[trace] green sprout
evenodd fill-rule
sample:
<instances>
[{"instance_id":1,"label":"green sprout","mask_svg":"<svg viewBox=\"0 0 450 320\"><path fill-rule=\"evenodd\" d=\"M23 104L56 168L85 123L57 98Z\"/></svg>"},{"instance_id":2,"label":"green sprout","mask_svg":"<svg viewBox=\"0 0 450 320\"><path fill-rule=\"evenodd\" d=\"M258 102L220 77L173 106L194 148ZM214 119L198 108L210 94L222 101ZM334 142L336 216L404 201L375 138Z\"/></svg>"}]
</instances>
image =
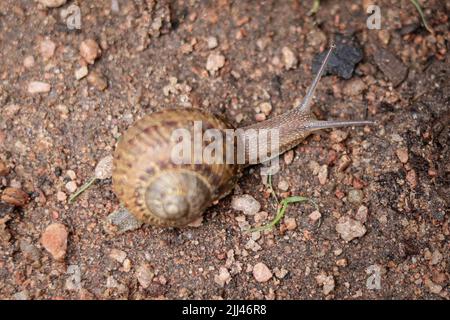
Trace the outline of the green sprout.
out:
<instances>
[{"instance_id":1,"label":"green sprout","mask_svg":"<svg viewBox=\"0 0 450 320\"><path fill-rule=\"evenodd\" d=\"M411 2L416 8L421 18L425 28L431 33L433 34L434 32L432 28L428 25L425 15L418 1L419 0L410 0Z\"/></svg>"},{"instance_id":2,"label":"green sprout","mask_svg":"<svg viewBox=\"0 0 450 320\"><path fill-rule=\"evenodd\" d=\"M258 227L250 229L246 232L254 232L263 231L271 229L279 223L284 216L287 209L289 205L290 204L308 201L312 202L315 206L317 209L317 206L315 202L310 199L306 197L300 196L293 196L285 198L280 202L275 218L272 221L265 225Z\"/></svg>"},{"instance_id":3,"label":"green sprout","mask_svg":"<svg viewBox=\"0 0 450 320\"><path fill-rule=\"evenodd\" d=\"M77 198L79 196L89 188L95 183L97 179L96 177L93 177L90 179L84 184L75 192L69 197L69 203L72 204Z\"/></svg>"}]
</instances>

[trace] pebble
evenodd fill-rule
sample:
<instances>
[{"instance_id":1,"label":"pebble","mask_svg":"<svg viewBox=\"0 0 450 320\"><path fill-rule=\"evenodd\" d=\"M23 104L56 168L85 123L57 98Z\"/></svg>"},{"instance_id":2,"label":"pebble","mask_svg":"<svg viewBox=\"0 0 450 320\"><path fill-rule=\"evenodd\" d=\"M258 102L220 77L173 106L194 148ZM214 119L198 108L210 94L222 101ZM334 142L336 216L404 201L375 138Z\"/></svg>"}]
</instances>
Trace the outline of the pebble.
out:
<instances>
[{"instance_id":1,"label":"pebble","mask_svg":"<svg viewBox=\"0 0 450 320\"><path fill-rule=\"evenodd\" d=\"M359 207L355 216L356 219L362 223L365 223L367 221L368 215L368 208L365 206L363 205Z\"/></svg>"},{"instance_id":2,"label":"pebble","mask_svg":"<svg viewBox=\"0 0 450 320\"><path fill-rule=\"evenodd\" d=\"M443 287L439 285L434 283L434 282L429 279L425 279L424 284L425 282L425 286L429 289L430 292L434 294L438 294L442 291Z\"/></svg>"},{"instance_id":3,"label":"pebble","mask_svg":"<svg viewBox=\"0 0 450 320\"><path fill-rule=\"evenodd\" d=\"M43 233L41 238L41 242L44 248L52 255L55 260L63 260L66 254L68 233L65 226L60 223L53 223L47 227Z\"/></svg>"},{"instance_id":4,"label":"pebble","mask_svg":"<svg viewBox=\"0 0 450 320\"><path fill-rule=\"evenodd\" d=\"M255 223L263 222L263 221L267 220L268 216L268 213L264 211L259 211L261 212L256 213L254 216Z\"/></svg>"},{"instance_id":5,"label":"pebble","mask_svg":"<svg viewBox=\"0 0 450 320\"><path fill-rule=\"evenodd\" d=\"M350 157L347 155L343 155L340 159L338 164L337 169L339 172L343 172L344 171L348 168L352 161Z\"/></svg>"},{"instance_id":6,"label":"pebble","mask_svg":"<svg viewBox=\"0 0 450 320\"><path fill-rule=\"evenodd\" d=\"M335 287L335 281L333 276L331 275L327 275L323 273L319 274L321 275L316 276L316 281L319 285L323 286L323 294L326 295L330 294L334 289Z\"/></svg>"},{"instance_id":7,"label":"pebble","mask_svg":"<svg viewBox=\"0 0 450 320\"><path fill-rule=\"evenodd\" d=\"M80 80L87 76L89 72L87 66L82 66L84 67L78 68L75 72L75 76L76 80Z\"/></svg>"},{"instance_id":8,"label":"pebble","mask_svg":"<svg viewBox=\"0 0 450 320\"><path fill-rule=\"evenodd\" d=\"M289 183L285 180L280 180L278 184L278 189L280 189L282 191L287 191L289 188Z\"/></svg>"},{"instance_id":9,"label":"pebble","mask_svg":"<svg viewBox=\"0 0 450 320\"><path fill-rule=\"evenodd\" d=\"M257 113L255 116L255 121L260 122L265 121L266 119L266 115L263 113Z\"/></svg>"},{"instance_id":10,"label":"pebble","mask_svg":"<svg viewBox=\"0 0 450 320\"><path fill-rule=\"evenodd\" d=\"M58 191L56 197L57 195L57 200L61 202L65 202L67 200L67 196L64 192L60 191Z\"/></svg>"},{"instance_id":11,"label":"pebble","mask_svg":"<svg viewBox=\"0 0 450 320\"><path fill-rule=\"evenodd\" d=\"M67 183L66 183L65 187L68 192L69 190L69 193L74 193L77 189L77 185L75 181L71 181Z\"/></svg>"},{"instance_id":12,"label":"pebble","mask_svg":"<svg viewBox=\"0 0 450 320\"><path fill-rule=\"evenodd\" d=\"M327 182L328 171L328 167L327 165L323 165L319 167L318 176L319 182L322 186L323 185Z\"/></svg>"},{"instance_id":13,"label":"pebble","mask_svg":"<svg viewBox=\"0 0 450 320\"><path fill-rule=\"evenodd\" d=\"M95 40L91 39L87 39L83 41L82 41L79 47L80 54L87 63L92 64L94 63L97 58L101 55L101 50L99 46Z\"/></svg>"},{"instance_id":14,"label":"pebble","mask_svg":"<svg viewBox=\"0 0 450 320\"><path fill-rule=\"evenodd\" d=\"M71 291L77 291L81 290L82 286L81 285L81 270L79 266L77 265L69 265L67 269L66 274L69 275L65 282L65 289Z\"/></svg>"},{"instance_id":15,"label":"pebble","mask_svg":"<svg viewBox=\"0 0 450 320\"><path fill-rule=\"evenodd\" d=\"M443 255L437 250L434 250L432 254L430 263L431 265L435 265L439 264L442 260L443 259Z\"/></svg>"},{"instance_id":16,"label":"pebble","mask_svg":"<svg viewBox=\"0 0 450 320\"><path fill-rule=\"evenodd\" d=\"M100 160L97 165L95 169L95 177L98 179L102 180L104 179L108 179L112 177L113 163L113 156L109 155Z\"/></svg>"},{"instance_id":17,"label":"pebble","mask_svg":"<svg viewBox=\"0 0 450 320\"><path fill-rule=\"evenodd\" d=\"M117 231L119 235L125 232L134 230L138 229L142 226L142 222L138 221L129 211L124 208L122 208L117 210L112 213L107 217L107 221L111 224L117 227Z\"/></svg>"},{"instance_id":18,"label":"pebble","mask_svg":"<svg viewBox=\"0 0 450 320\"><path fill-rule=\"evenodd\" d=\"M55 53L56 45L54 42L48 39L44 39L40 44L40 53L42 57L45 60L43 61L48 60L53 57L54 53Z\"/></svg>"},{"instance_id":19,"label":"pebble","mask_svg":"<svg viewBox=\"0 0 450 320\"><path fill-rule=\"evenodd\" d=\"M297 223L295 219L295 218L290 217L292 218L286 218L284 219L284 223L286 227L287 230L292 231L296 229L297 227Z\"/></svg>"},{"instance_id":20,"label":"pebble","mask_svg":"<svg viewBox=\"0 0 450 320\"><path fill-rule=\"evenodd\" d=\"M287 47L283 47L282 50L283 60L286 70L294 69L297 65L298 64L298 60L295 55L291 49Z\"/></svg>"},{"instance_id":21,"label":"pebble","mask_svg":"<svg viewBox=\"0 0 450 320\"><path fill-rule=\"evenodd\" d=\"M8 187L9 188L4 189L0 199L4 202L11 205L21 207L28 203L29 199L29 198L28 194L21 190L20 189Z\"/></svg>"},{"instance_id":22,"label":"pebble","mask_svg":"<svg viewBox=\"0 0 450 320\"><path fill-rule=\"evenodd\" d=\"M259 202L252 196L248 194L244 194L244 195L235 196L233 197L231 205L234 210L241 211L246 215L255 215L260 210L261 206Z\"/></svg>"},{"instance_id":23,"label":"pebble","mask_svg":"<svg viewBox=\"0 0 450 320\"><path fill-rule=\"evenodd\" d=\"M360 78L356 78L349 80L345 85L343 89L344 94L348 96L357 96L362 94L367 88L367 86L364 81Z\"/></svg>"},{"instance_id":24,"label":"pebble","mask_svg":"<svg viewBox=\"0 0 450 320\"><path fill-rule=\"evenodd\" d=\"M409 157L408 153L408 149L406 148L400 148L396 150L396 154L401 163L405 164L406 163L408 162Z\"/></svg>"},{"instance_id":25,"label":"pebble","mask_svg":"<svg viewBox=\"0 0 450 320\"><path fill-rule=\"evenodd\" d=\"M13 299L16 300L30 300L29 294L28 290L25 290L18 292L13 295Z\"/></svg>"},{"instance_id":26,"label":"pebble","mask_svg":"<svg viewBox=\"0 0 450 320\"><path fill-rule=\"evenodd\" d=\"M311 221L314 222L315 222L321 218L321 213L317 210L314 211L308 216Z\"/></svg>"},{"instance_id":27,"label":"pebble","mask_svg":"<svg viewBox=\"0 0 450 320\"><path fill-rule=\"evenodd\" d=\"M212 36L211 36L207 38L207 41L208 49L213 49L217 47L218 45L218 41L216 37Z\"/></svg>"},{"instance_id":28,"label":"pebble","mask_svg":"<svg viewBox=\"0 0 450 320\"><path fill-rule=\"evenodd\" d=\"M352 204L359 204L363 201L363 197L364 195L362 191L357 189L351 189L348 193L347 197L348 201Z\"/></svg>"},{"instance_id":29,"label":"pebble","mask_svg":"<svg viewBox=\"0 0 450 320\"><path fill-rule=\"evenodd\" d=\"M28 92L31 94L42 93L46 93L50 91L51 89L51 85L47 83L39 81L33 81L28 84Z\"/></svg>"},{"instance_id":30,"label":"pebble","mask_svg":"<svg viewBox=\"0 0 450 320\"><path fill-rule=\"evenodd\" d=\"M288 150L290 151L285 152L283 158L284 162L286 165L290 165L293 162L294 156L295 155L293 150Z\"/></svg>"},{"instance_id":31,"label":"pebble","mask_svg":"<svg viewBox=\"0 0 450 320\"><path fill-rule=\"evenodd\" d=\"M363 59L363 52L359 44L357 43L355 38L349 38L338 35L336 37L336 47L333 51L324 72L324 75L330 74L339 76L344 79L349 79L352 77L355 67ZM313 58L312 71L316 75L328 51L324 51Z\"/></svg>"},{"instance_id":32,"label":"pebble","mask_svg":"<svg viewBox=\"0 0 450 320\"><path fill-rule=\"evenodd\" d=\"M349 217L341 217L338 222L336 226L336 230L341 237L341 238L347 242L348 242L356 238L362 237L366 232L366 229L362 223Z\"/></svg>"},{"instance_id":33,"label":"pebble","mask_svg":"<svg viewBox=\"0 0 450 320\"><path fill-rule=\"evenodd\" d=\"M25 68L30 68L34 66L35 62L35 61L34 57L30 55L30 56L25 57L23 61L23 64Z\"/></svg>"},{"instance_id":34,"label":"pebble","mask_svg":"<svg viewBox=\"0 0 450 320\"><path fill-rule=\"evenodd\" d=\"M132 266L131 264L131 260L129 259L125 259L122 266L122 270L125 272L129 272L130 271Z\"/></svg>"},{"instance_id":35,"label":"pebble","mask_svg":"<svg viewBox=\"0 0 450 320\"><path fill-rule=\"evenodd\" d=\"M41 257L40 251L32 244L25 240L21 239L19 242L19 246L21 251L26 259L37 262L40 260L40 255Z\"/></svg>"},{"instance_id":36,"label":"pebble","mask_svg":"<svg viewBox=\"0 0 450 320\"><path fill-rule=\"evenodd\" d=\"M283 268L279 269L281 268L276 267L274 268L274 272L275 276L279 279L282 279L287 275L289 271Z\"/></svg>"},{"instance_id":37,"label":"pebble","mask_svg":"<svg viewBox=\"0 0 450 320\"><path fill-rule=\"evenodd\" d=\"M125 260L127 256L127 254L125 251L113 248L110 252L109 255L110 258L117 261L118 262L122 264Z\"/></svg>"},{"instance_id":38,"label":"pebble","mask_svg":"<svg viewBox=\"0 0 450 320\"><path fill-rule=\"evenodd\" d=\"M256 252L262 249L262 247L253 239L249 239L245 245L245 249L249 250L253 250L251 251Z\"/></svg>"},{"instance_id":39,"label":"pebble","mask_svg":"<svg viewBox=\"0 0 450 320\"><path fill-rule=\"evenodd\" d=\"M223 267L220 267L219 270L219 274L214 276L214 282L220 286L221 287L223 287L231 281L231 276L227 268Z\"/></svg>"},{"instance_id":40,"label":"pebble","mask_svg":"<svg viewBox=\"0 0 450 320\"><path fill-rule=\"evenodd\" d=\"M257 263L253 268L253 275L256 281L261 283L269 281L272 277L272 273L268 267L264 263L260 262L261 263Z\"/></svg>"},{"instance_id":41,"label":"pebble","mask_svg":"<svg viewBox=\"0 0 450 320\"><path fill-rule=\"evenodd\" d=\"M149 287L154 277L154 273L151 269L149 265L150 264L144 263L139 266L138 267L136 271L136 277L140 285L145 289Z\"/></svg>"},{"instance_id":42,"label":"pebble","mask_svg":"<svg viewBox=\"0 0 450 320\"><path fill-rule=\"evenodd\" d=\"M48 8L54 8L59 7L63 5L68 1L66 0L38 0L41 4Z\"/></svg>"},{"instance_id":43,"label":"pebble","mask_svg":"<svg viewBox=\"0 0 450 320\"><path fill-rule=\"evenodd\" d=\"M411 169L411 170L407 172L406 179L412 188L415 188L417 185L417 175L415 171L416 170Z\"/></svg>"},{"instance_id":44,"label":"pebble","mask_svg":"<svg viewBox=\"0 0 450 320\"><path fill-rule=\"evenodd\" d=\"M72 170L68 170L67 169L66 174L71 180L76 180L76 173Z\"/></svg>"},{"instance_id":45,"label":"pebble","mask_svg":"<svg viewBox=\"0 0 450 320\"><path fill-rule=\"evenodd\" d=\"M377 48L374 52L374 60L378 67L388 79L392 84L395 87L399 85L403 82L406 77L408 73L408 67L404 65L402 61L393 54L387 50L382 48Z\"/></svg>"},{"instance_id":46,"label":"pebble","mask_svg":"<svg viewBox=\"0 0 450 320\"><path fill-rule=\"evenodd\" d=\"M0 158L0 177L2 177L8 175L9 171L9 169L6 164L7 163L3 162Z\"/></svg>"},{"instance_id":47,"label":"pebble","mask_svg":"<svg viewBox=\"0 0 450 320\"><path fill-rule=\"evenodd\" d=\"M213 75L220 69L225 65L225 58L222 54L216 53L211 53L208 57L207 59L206 68L210 73L212 75Z\"/></svg>"},{"instance_id":48,"label":"pebble","mask_svg":"<svg viewBox=\"0 0 450 320\"><path fill-rule=\"evenodd\" d=\"M348 263L346 259L344 258L340 258L342 259L339 259L336 261L336 265L342 267L348 266L347 265Z\"/></svg>"},{"instance_id":49,"label":"pebble","mask_svg":"<svg viewBox=\"0 0 450 320\"><path fill-rule=\"evenodd\" d=\"M330 138L333 143L339 143L347 139L348 135L348 133L349 132L337 129L335 130L333 130L330 135Z\"/></svg>"},{"instance_id":50,"label":"pebble","mask_svg":"<svg viewBox=\"0 0 450 320\"><path fill-rule=\"evenodd\" d=\"M263 114L264 113L267 116L271 113L272 109L272 105L268 102L264 102L259 105L259 108Z\"/></svg>"},{"instance_id":51,"label":"pebble","mask_svg":"<svg viewBox=\"0 0 450 320\"><path fill-rule=\"evenodd\" d=\"M104 91L108 86L108 84L106 78L97 72L93 71L92 73L91 71L87 77L87 79L88 83L93 86L98 90L100 91Z\"/></svg>"}]
</instances>

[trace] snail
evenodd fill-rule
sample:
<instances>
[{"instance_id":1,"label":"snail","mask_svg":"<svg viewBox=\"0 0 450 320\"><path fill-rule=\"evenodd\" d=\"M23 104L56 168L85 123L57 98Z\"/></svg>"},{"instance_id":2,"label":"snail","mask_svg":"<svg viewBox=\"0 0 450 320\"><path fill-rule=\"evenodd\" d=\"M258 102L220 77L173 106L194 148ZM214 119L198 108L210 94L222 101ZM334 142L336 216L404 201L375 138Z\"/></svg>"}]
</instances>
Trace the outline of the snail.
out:
<instances>
[{"instance_id":1,"label":"snail","mask_svg":"<svg viewBox=\"0 0 450 320\"><path fill-rule=\"evenodd\" d=\"M226 120L200 109L190 108L182 108L168 109L147 115L140 119L123 134L116 147L113 162L113 190L119 199L136 218L145 223L158 226L175 227L185 226L199 218L207 208L231 192L242 174L244 168L250 164L250 153L255 150L258 142L254 136L246 133L264 130L276 130L278 141L270 140L271 146L278 142L278 148L269 149L275 151L259 162L275 157L297 145L312 132L320 129L373 124L373 121L317 121L310 110L311 100L334 47L332 44L319 70L300 105L278 116L243 128L238 138L244 145L244 162L214 162L204 163L193 161L186 163L175 163L173 157L173 149L181 141L173 138L174 130L183 129L193 133L196 122L200 122L205 130L212 129L222 133L233 128ZM239 156L236 146L233 155ZM204 141L200 141L203 148Z\"/></svg>"}]
</instances>

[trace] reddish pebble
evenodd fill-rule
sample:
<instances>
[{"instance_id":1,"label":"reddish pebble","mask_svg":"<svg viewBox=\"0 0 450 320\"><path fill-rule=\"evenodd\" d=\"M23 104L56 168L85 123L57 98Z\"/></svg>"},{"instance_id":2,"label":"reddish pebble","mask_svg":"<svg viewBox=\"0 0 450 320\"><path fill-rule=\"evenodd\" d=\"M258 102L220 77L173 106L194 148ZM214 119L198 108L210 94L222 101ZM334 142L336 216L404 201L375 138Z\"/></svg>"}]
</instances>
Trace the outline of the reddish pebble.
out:
<instances>
[{"instance_id":1,"label":"reddish pebble","mask_svg":"<svg viewBox=\"0 0 450 320\"><path fill-rule=\"evenodd\" d=\"M41 238L41 242L43 246L52 256L56 260L61 260L65 257L67 246L67 241L68 233L65 226L60 223L53 223L46 228Z\"/></svg>"}]
</instances>

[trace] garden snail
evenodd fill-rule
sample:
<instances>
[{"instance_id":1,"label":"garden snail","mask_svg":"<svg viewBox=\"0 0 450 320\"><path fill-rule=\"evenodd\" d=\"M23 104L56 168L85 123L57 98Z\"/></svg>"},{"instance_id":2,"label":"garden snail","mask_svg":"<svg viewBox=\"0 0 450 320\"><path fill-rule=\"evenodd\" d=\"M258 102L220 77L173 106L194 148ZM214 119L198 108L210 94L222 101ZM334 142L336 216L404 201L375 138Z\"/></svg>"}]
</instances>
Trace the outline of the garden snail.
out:
<instances>
[{"instance_id":1,"label":"garden snail","mask_svg":"<svg viewBox=\"0 0 450 320\"><path fill-rule=\"evenodd\" d=\"M328 128L372 124L372 121L317 121L310 111L311 100L334 46L328 52L313 82L301 104L293 109L277 117L242 128L243 133L236 138L244 142L245 163L231 162L197 162L192 160L188 163L174 163L172 150L181 142L173 138L174 129L183 129L195 135L195 122L202 124L202 130L217 129L213 132L223 133L229 129L233 129L227 122L203 110L190 108L169 109L147 115L138 121L126 131L119 142L115 151L113 163L113 190L118 197L137 219L152 225L176 227L184 226L200 217L206 209L233 189L243 170L249 163L250 153L259 146L255 136L246 133L265 129L276 130L279 147L265 159L274 157L290 149L299 143L313 131ZM219 153L225 150L220 147L214 153ZM189 149L194 154L196 146L194 142L194 147ZM270 140L271 147L275 145L275 140ZM233 155L238 156L238 151L232 150ZM205 141L201 139L201 149Z\"/></svg>"}]
</instances>

